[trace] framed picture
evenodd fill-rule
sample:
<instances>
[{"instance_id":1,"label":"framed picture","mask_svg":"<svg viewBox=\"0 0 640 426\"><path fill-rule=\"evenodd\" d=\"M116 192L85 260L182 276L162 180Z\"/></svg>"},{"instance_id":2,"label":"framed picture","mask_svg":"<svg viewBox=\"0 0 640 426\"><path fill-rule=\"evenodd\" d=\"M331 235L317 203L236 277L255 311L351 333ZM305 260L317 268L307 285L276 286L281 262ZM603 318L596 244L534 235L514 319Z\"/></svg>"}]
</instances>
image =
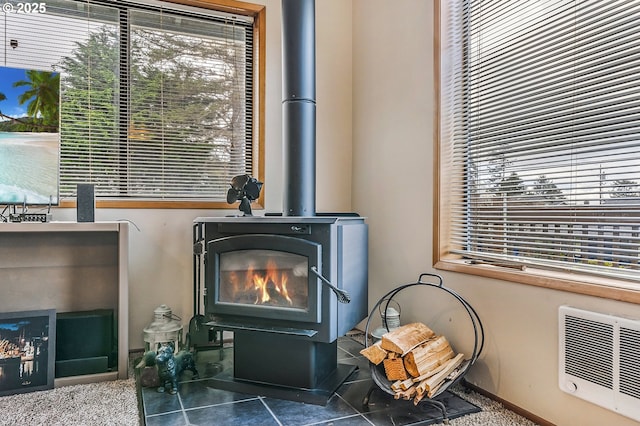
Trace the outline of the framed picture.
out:
<instances>
[{"instance_id":1,"label":"framed picture","mask_svg":"<svg viewBox=\"0 0 640 426\"><path fill-rule=\"evenodd\" d=\"M54 309L31 311L0 313L0 396L48 389L52 389L54 384L55 354L55 331L56 317Z\"/></svg>"}]
</instances>

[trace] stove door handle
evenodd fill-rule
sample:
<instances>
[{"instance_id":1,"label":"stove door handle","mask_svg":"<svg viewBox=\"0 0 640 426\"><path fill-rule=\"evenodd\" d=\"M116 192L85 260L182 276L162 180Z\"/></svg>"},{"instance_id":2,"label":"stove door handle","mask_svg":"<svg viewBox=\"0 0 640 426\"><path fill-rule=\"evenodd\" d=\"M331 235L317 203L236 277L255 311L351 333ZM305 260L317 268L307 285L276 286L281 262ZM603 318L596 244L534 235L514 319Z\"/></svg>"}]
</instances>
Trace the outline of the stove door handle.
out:
<instances>
[{"instance_id":1,"label":"stove door handle","mask_svg":"<svg viewBox=\"0 0 640 426\"><path fill-rule=\"evenodd\" d=\"M339 289L335 286L323 276L319 273L316 266L311 266L311 271L326 285L336 294L337 300L341 303L350 303L351 299L349 293L343 290Z\"/></svg>"}]
</instances>

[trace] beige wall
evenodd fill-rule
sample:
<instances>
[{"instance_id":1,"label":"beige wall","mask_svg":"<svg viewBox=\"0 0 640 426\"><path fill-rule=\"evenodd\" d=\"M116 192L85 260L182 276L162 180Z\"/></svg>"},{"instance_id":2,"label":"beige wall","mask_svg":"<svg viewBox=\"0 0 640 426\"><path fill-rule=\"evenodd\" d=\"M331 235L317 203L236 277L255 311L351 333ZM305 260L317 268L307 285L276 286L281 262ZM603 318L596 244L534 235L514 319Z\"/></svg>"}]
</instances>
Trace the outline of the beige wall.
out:
<instances>
[{"instance_id":1,"label":"beige wall","mask_svg":"<svg viewBox=\"0 0 640 426\"><path fill-rule=\"evenodd\" d=\"M370 304L374 304L385 292L399 285L416 281L421 272L435 272L432 267L433 209L433 138L434 78L432 58L434 37L433 26L433 2L424 0L353 0L353 127L354 141L353 208L370 219ZM442 272L445 284L461 293L478 312L486 330L486 348L468 376L471 382L557 425L634 425L639 423L559 391L557 383L558 353L557 312L559 306L565 304L612 314L626 314L640 319L639 306L454 273ZM442 313L435 321L441 331L459 344L468 344L470 337L465 317L447 311L440 303L448 303L425 294L403 302L402 320L430 319L435 308Z\"/></svg>"},{"instance_id":2,"label":"beige wall","mask_svg":"<svg viewBox=\"0 0 640 426\"><path fill-rule=\"evenodd\" d=\"M395 286L416 281L421 272L432 272L433 124L434 95L433 82L433 2L428 0L316 0L317 71L317 159L317 211L356 211L366 217L370 227L370 305ZM446 285L459 291L477 310L486 328L486 349L468 377L473 383L557 425L631 425L635 422L558 391L557 383L557 307L563 304L610 313L640 316L636 306L453 273L443 273ZM130 237L130 348L142 348L142 329L151 322L153 309L163 303L170 305L186 326L193 312L191 227L194 217L225 215L236 211L154 210L97 210L96 220L131 219ZM281 211L282 199L280 0L254 1L267 6L266 159L265 195L267 211ZM470 340L463 316L446 311L435 324L462 347ZM431 318L430 298L426 296L403 302L402 320ZM56 220L74 220L76 211L58 208L54 213Z\"/></svg>"}]
</instances>

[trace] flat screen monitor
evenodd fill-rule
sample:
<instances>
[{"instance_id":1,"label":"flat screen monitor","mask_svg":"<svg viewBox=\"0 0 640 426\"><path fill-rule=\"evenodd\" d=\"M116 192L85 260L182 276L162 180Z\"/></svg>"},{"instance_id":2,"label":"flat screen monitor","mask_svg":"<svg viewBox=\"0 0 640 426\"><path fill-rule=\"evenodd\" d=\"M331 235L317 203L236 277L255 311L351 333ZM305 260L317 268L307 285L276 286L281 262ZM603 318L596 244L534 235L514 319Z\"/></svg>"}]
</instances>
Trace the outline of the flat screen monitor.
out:
<instances>
[{"instance_id":1,"label":"flat screen monitor","mask_svg":"<svg viewBox=\"0 0 640 426\"><path fill-rule=\"evenodd\" d=\"M60 74L56 72L0 66L0 205L59 205L60 137Z\"/></svg>"}]
</instances>

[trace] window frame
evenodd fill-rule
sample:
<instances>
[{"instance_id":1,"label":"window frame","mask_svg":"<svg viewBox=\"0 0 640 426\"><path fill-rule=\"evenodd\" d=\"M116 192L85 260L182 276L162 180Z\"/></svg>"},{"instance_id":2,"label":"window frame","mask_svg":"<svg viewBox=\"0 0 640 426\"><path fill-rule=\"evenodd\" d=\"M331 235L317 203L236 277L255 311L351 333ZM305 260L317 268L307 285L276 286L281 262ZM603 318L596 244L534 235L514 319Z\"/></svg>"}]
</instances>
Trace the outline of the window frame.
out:
<instances>
[{"instance_id":1,"label":"window frame","mask_svg":"<svg viewBox=\"0 0 640 426\"><path fill-rule=\"evenodd\" d=\"M265 173L265 108L266 42L266 6L234 0L161 0L168 3L253 17L254 63L254 131L255 160L252 175L260 181L264 181ZM96 208L134 209L237 209L238 202L231 204L221 201L193 200L156 200L96 197ZM76 199L60 200L58 207L63 208L76 208L77 204ZM262 192L257 200L252 203L252 208L259 210L265 207L264 192Z\"/></svg>"},{"instance_id":2,"label":"window frame","mask_svg":"<svg viewBox=\"0 0 640 426\"><path fill-rule=\"evenodd\" d=\"M443 157L447 154L441 131L443 107L441 103L442 90L441 83L445 30L443 22L446 18L443 3L447 0L436 0L434 7L434 134L434 178L433 213L434 217L433 232L433 257L432 262L435 269L466 274L490 279L494 279L572 293L631 303L640 304L640 285L636 282L594 275L583 272L567 272L526 267L522 268L512 265L474 264L458 255L450 253L450 223L447 219L446 208L451 201L451 192L446 190L448 175L456 172L445 167Z\"/></svg>"}]
</instances>

